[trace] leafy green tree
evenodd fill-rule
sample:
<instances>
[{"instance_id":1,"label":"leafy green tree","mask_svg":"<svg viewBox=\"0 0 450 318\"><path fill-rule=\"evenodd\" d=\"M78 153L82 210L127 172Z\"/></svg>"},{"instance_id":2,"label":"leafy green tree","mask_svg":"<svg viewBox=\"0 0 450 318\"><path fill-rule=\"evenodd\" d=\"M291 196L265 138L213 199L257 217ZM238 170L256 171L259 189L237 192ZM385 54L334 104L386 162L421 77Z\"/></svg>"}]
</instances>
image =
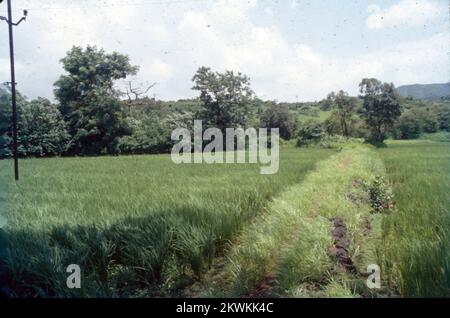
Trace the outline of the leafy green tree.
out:
<instances>
[{"instance_id":1,"label":"leafy green tree","mask_svg":"<svg viewBox=\"0 0 450 318\"><path fill-rule=\"evenodd\" d=\"M200 116L206 126L212 127L216 127L224 131L226 128L243 127L247 126L251 112L251 103L253 99L253 92L250 87L250 79L246 76L240 73L235 74L232 70L224 73L214 72L209 68L205 67L200 67L193 78L194 85L193 89L200 92L200 100L203 106Z\"/></svg>"},{"instance_id":2,"label":"leafy green tree","mask_svg":"<svg viewBox=\"0 0 450 318\"><path fill-rule=\"evenodd\" d=\"M363 101L363 107L361 111L361 115L364 119L369 129L368 143L380 144L387 138L387 132L391 129L395 122L401 114L401 110L398 95L393 84L383 83L376 79L373 78L369 79L363 79L359 86Z\"/></svg>"},{"instance_id":3,"label":"leafy green tree","mask_svg":"<svg viewBox=\"0 0 450 318\"><path fill-rule=\"evenodd\" d=\"M395 134L397 138L402 139L415 139L419 138L422 131L422 124L421 119L418 114L412 111L407 111L401 115L396 125Z\"/></svg>"},{"instance_id":4,"label":"leafy green tree","mask_svg":"<svg viewBox=\"0 0 450 318\"><path fill-rule=\"evenodd\" d=\"M336 115L339 120L341 132L342 136L348 137L350 133L349 130L350 130L351 120L354 113L356 107L356 103L355 99L351 97L345 92L341 90L337 94L333 93L329 94L327 99L331 100L334 110L335 108Z\"/></svg>"},{"instance_id":5,"label":"leafy green tree","mask_svg":"<svg viewBox=\"0 0 450 318\"><path fill-rule=\"evenodd\" d=\"M148 116L141 120L129 117L130 125L134 131L131 135L122 137L119 142L119 148L121 153L136 154L148 154L165 153L169 152L173 144L171 140L171 130L168 124L162 122L157 118L153 118Z\"/></svg>"},{"instance_id":6,"label":"leafy green tree","mask_svg":"<svg viewBox=\"0 0 450 318\"><path fill-rule=\"evenodd\" d=\"M450 131L450 102L446 102L444 103L440 103L432 107L431 110L437 117L439 129L442 130L446 131Z\"/></svg>"},{"instance_id":7,"label":"leafy green tree","mask_svg":"<svg viewBox=\"0 0 450 318\"><path fill-rule=\"evenodd\" d=\"M334 99L335 101L336 96L334 92L330 92L332 93L328 94L327 98L326 98L319 102L319 106L321 110L325 111L329 111L333 108L334 104Z\"/></svg>"},{"instance_id":8,"label":"leafy green tree","mask_svg":"<svg viewBox=\"0 0 450 318\"><path fill-rule=\"evenodd\" d=\"M434 133L438 132L439 128L439 123L438 116L434 113L429 111L426 113L428 113L426 117L423 120L423 131L426 133Z\"/></svg>"},{"instance_id":9,"label":"leafy green tree","mask_svg":"<svg viewBox=\"0 0 450 318\"><path fill-rule=\"evenodd\" d=\"M0 87L0 159L5 158L10 158L13 154L13 149L12 145L13 141L12 134L12 114L11 93L9 87L6 86L3 88ZM17 99L17 109L18 121L20 120L23 108L26 103L25 99L18 90L16 93ZM19 145L18 149L19 155L23 155L23 149L20 144L21 138L21 126L19 121L18 124L18 141Z\"/></svg>"},{"instance_id":10,"label":"leafy green tree","mask_svg":"<svg viewBox=\"0 0 450 318\"><path fill-rule=\"evenodd\" d=\"M299 147L303 146L320 141L325 135L325 132L321 124L315 121L307 121L301 125L297 142L297 144Z\"/></svg>"},{"instance_id":11,"label":"leafy green tree","mask_svg":"<svg viewBox=\"0 0 450 318\"><path fill-rule=\"evenodd\" d=\"M356 138L364 138L367 134L367 130L365 124L363 120L357 116L353 115L349 120L347 124L348 130L348 136ZM328 135L343 135L342 128L341 120L339 114L334 110L323 123L323 127Z\"/></svg>"},{"instance_id":12,"label":"leafy green tree","mask_svg":"<svg viewBox=\"0 0 450 318\"><path fill-rule=\"evenodd\" d=\"M120 137L130 133L125 117L124 107L119 98L120 92L113 88L116 80L123 79L130 75L136 74L138 68L130 64L128 56L117 53L107 54L104 50L89 46L85 50L80 47L73 47L61 61L68 75L62 75L55 85L55 95L59 102L59 108L67 123L72 137L72 142L69 154L90 154L113 153L117 152L118 141Z\"/></svg>"},{"instance_id":13,"label":"leafy green tree","mask_svg":"<svg viewBox=\"0 0 450 318\"><path fill-rule=\"evenodd\" d=\"M67 126L60 112L56 106L51 104L49 100L43 98L39 98L24 105L20 117L19 122L21 137L21 145L26 156L43 156L60 155L66 151L70 144L70 136L67 130Z\"/></svg>"},{"instance_id":14,"label":"leafy green tree","mask_svg":"<svg viewBox=\"0 0 450 318\"><path fill-rule=\"evenodd\" d=\"M280 137L286 140L289 140L295 137L298 130L298 123L294 116L291 114L287 105L279 105L273 102L264 112L261 117L261 126L265 128L279 128Z\"/></svg>"}]
</instances>

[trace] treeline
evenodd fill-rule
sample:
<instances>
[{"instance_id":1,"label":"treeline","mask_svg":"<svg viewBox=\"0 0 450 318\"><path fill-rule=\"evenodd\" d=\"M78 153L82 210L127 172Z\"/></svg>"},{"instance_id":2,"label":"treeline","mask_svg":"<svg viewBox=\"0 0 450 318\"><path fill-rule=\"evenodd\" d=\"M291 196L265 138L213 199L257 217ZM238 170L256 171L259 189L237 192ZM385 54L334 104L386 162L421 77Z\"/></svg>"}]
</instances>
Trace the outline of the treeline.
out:
<instances>
[{"instance_id":1,"label":"treeline","mask_svg":"<svg viewBox=\"0 0 450 318\"><path fill-rule=\"evenodd\" d=\"M393 84L383 83L375 79L363 79L360 85L360 97L352 97L343 91L329 94L327 98L317 103L278 103L274 101L263 101L257 98L251 88L250 79L243 74L231 72L219 73L202 66L193 77L193 89L199 92L199 98L169 102L159 101L153 98L143 97L149 88L136 88L131 82L125 87L117 87L116 82L138 73L138 67L131 64L127 56L115 52L110 54L98 48L89 46L85 48L75 47L61 61L65 72L54 85L55 103L42 98L29 101L19 93L17 97L18 107L19 151L21 156L31 156L127 154L148 154L169 152L173 144L170 137L173 130L180 127L192 129L194 119L203 119L205 129L210 127L225 128L249 127L280 128L280 137L286 140L297 140L298 145L310 144L329 136L359 137L376 144L381 143L388 137L401 138L417 138L423 132L449 131L450 106L448 102L428 102L402 98L397 93ZM0 159L12 156L11 119L11 98L9 87L0 88ZM301 118L310 118L306 122Z\"/></svg>"},{"instance_id":2,"label":"treeline","mask_svg":"<svg viewBox=\"0 0 450 318\"><path fill-rule=\"evenodd\" d=\"M302 145L314 143L332 136L340 136L358 138L362 138L375 144L381 144L386 138L401 139L416 139L425 133L435 133L441 131L450 132L450 101L439 101L421 100L409 97L401 97L393 89L391 92L381 93L376 97L368 98L366 93L358 97L352 97L343 92L329 94L327 98L308 108L319 109L327 114L325 119L310 119L304 122L299 133L298 144ZM373 131L380 119L381 128L377 133ZM379 85L390 86L386 83L384 84L374 79L370 79ZM379 106L372 104L377 102Z\"/></svg>"}]
</instances>

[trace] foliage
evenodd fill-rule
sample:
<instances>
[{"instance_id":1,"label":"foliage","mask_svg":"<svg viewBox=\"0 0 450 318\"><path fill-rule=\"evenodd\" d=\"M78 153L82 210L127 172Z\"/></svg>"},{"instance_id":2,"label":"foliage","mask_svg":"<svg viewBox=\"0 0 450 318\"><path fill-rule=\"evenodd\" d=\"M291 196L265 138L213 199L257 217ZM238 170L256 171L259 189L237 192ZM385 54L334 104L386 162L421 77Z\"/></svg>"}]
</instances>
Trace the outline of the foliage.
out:
<instances>
[{"instance_id":1,"label":"foliage","mask_svg":"<svg viewBox=\"0 0 450 318\"><path fill-rule=\"evenodd\" d=\"M307 145L313 143L315 143L321 140L325 134L324 130L320 124L314 121L310 121L306 123L301 125L297 142L297 144L299 147Z\"/></svg>"},{"instance_id":2,"label":"foliage","mask_svg":"<svg viewBox=\"0 0 450 318\"><path fill-rule=\"evenodd\" d=\"M137 67L131 65L127 56L118 53L106 54L103 50L88 46L87 48L73 47L61 61L68 75L62 75L55 85L55 95L59 102L59 108L67 123L73 141L69 153L74 154L88 154L117 153L118 138L129 133L129 129L126 124L123 106L118 97L119 93L114 88L114 81L136 73Z\"/></svg>"},{"instance_id":3,"label":"foliage","mask_svg":"<svg viewBox=\"0 0 450 318\"><path fill-rule=\"evenodd\" d=\"M356 107L356 100L348 95L349 94L341 90L336 95L333 91L330 95L329 93L327 100L331 101L332 104L335 109L336 116L339 120L340 127L342 136L346 137L350 136L350 128L349 128L352 117Z\"/></svg>"},{"instance_id":4,"label":"foliage","mask_svg":"<svg viewBox=\"0 0 450 318\"><path fill-rule=\"evenodd\" d=\"M203 104L203 108L199 115L206 127L215 127L223 131L227 128L246 127L248 123L250 115L250 107L253 97L253 92L250 87L250 79L246 76L240 73L235 74L232 70L224 73L214 72L209 68L205 67L200 67L193 78L194 85L193 89L200 92L200 100Z\"/></svg>"},{"instance_id":5,"label":"foliage","mask_svg":"<svg viewBox=\"0 0 450 318\"><path fill-rule=\"evenodd\" d=\"M450 142L450 132L442 131L441 132L428 134L429 133L423 134L422 134L420 139L427 140L429 140L437 142Z\"/></svg>"},{"instance_id":6,"label":"foliage","mask_svg":"<svg viewBox=\"0 0 450 318\"><path fill-rule=\"evenodd\" d=\"M368 184L366 184L367 191L369 195L370 204L372 208L374 213L383 213L392 210L394 206L393 199L394 199L391 186L382 176L376 176L375 179Z\"/></svg>"},{"instance_id":7,"label":"foliage","mask_svg":"<svg viewBox=\"0 0 450 318\"><path fill-rule=\"evenodd\" d=\"M374 78L368 79L367 78L362 80L359 86L363 101L363 106L361 114L365 121L370 131L367 141L376 144L380 144L386 139L388 130L392 127L396 120L401 114L401 110L399 100L393 84L383 83Z\"/></svg>"},{"instance_id":8,"label":"foliage","mask_svg":"<svg viewBox=\"0 0 450 318\"><path fill-rule=\"evenodd\" d=\"M25 104L22 108L21 116L19 121L20 125L21 144L24 155L40 157L45 156L60 155L64 153L70 145L70 135L68 134L67 127L57 107L47 100L42 98L37 99Z\"/></svg>"},{"instance_id":9,"label":"foliage","mask_svg":"<svg viewBox=\"0 0 450 318\"><path fill-rule=\"evenodd\" d=\"M147 116L140 120L133 118L128 118L129 125L133 131L131 135L122 137L119 142L119 148L121 153L130 154L150 154L165 153L169 152L172 145L171 136L172 129L164 122L162 122L157 118Z\"/></svg>"},{"instance_id":10,"label":"foliage","mask_svg":"<svg viewBox=\"0 0 450 318\"><path fill-rule=\"evenodd\" d=\"M22 162L22 182L11 188L6 198L11 207L0 212L9 222L3 233L12 245L6 252L6 270L1 272L9 278L0 293L7 291L15 297L129 297L178 296L181 289L193 283L209 269L212 256L224 255L232 240L263 212L271 198L300 180L315 167L316 162L332 154L331 150L313 149L304 152L291 149L282 149L280 154L283 164L278 174L271 176L261 175L259 165L174 165L168 155L152 156L128 156L92 158L51 158L26 160ZM83 272L82 289L68 289L66 285L66 269L69 264L79 264ZM0 178L12 184L9 161L0 161Z\"/></svg>"},{"instance_id":11,"label":"foliage","mask_svg":"<svg viewBox=\"0 0 450 318\"><path fill-rule=\"evenodd\" d=\"M401 115L398 121L395 125L393 132L394 137L398 139L415 139L419 138L422 133L434 133L438 131L439 127L439 123L437 115L431 110L427 110L423 108L416 108L416 107L408 110Z\"/></svg>"},{"instance_id":12,"label":"foliage","mask_svg":"<svg viewBox=\"0 0 450 318\"><path fill-rule=\"evenodd\" d=\"M11 157L13 153L13 149L12 145L13 141L12 134L12 112L11 95L9 87L5 86L3 90L0 86L0 159L7 158ZM16 93L18 122L21 117L22 110L23 106L26 102L25 98L18 92ZM19 152L22 153L22 149L19 144ZM20 130L18 136L20 144ZM18 129L20 129L20 125L18 123Z\"/></svg>"},{"instance_id":13,"label":"foliage","mask_svg":"<svg viewBox=\"0 0 450 318\"><path fill-rule=\"evenodd\" d=\"M450 133L450 101L445 102L447 103L441 103L433 105L431 109L436 115L438 119L439 125L439 129L442 130L449 131Z\"/></svg>"},{"instance_id":14,"label":"foliage","mask_svg":"<svg viewBox=\"0 0 450 318\"><path fill-rule=\"evenodd\" d=\"M231 297L251 295L255 287L265 284L269 276L274 282L270 290L270 297L327 297L331 294L337 297L348 296L348 290L354 290L358 280L363 284L365 278L355 278L349 273L342 274L339 286L348 284L351 288L337 288L336 283L340 270L336 261L331 257L329 251L333 244L330 219L338 217L344 219L352 241L349 252L354 260L356 266L362 269L376 260L376 255L373 250L373 244L381 233L374 230L368 235L361 224L374 221L378 217L371 214L370 202L365 190L356 180L371 182L378 175L385 175L383 163L368 147L361 144L348 145L341 151L319 163L316 169L307 175L303 182L294 185L281 193L274 201L270 203L264 216L257 219L236 239L237 243L233 245L225 263L225 277L219 287L221 291L225 288L225 296ZM355 201L348 199L350 192L361 199ZM361 295L370 294L367 288L362 288ZM328 285L330 290L327 295Z\"/></svg>"},{"instance_id":15,"label":"foliage","mask_svg":"<svg viewBox=\"0 0 450 318\"><path fill-rule=\"evenodd\" d=\"M421 135L422 129L422 123L420 119L414 112L409 111L402 114L397 123L394 132L395 137L399 139L417 139Z\"/></svg>"},{"instance_id":16,"label":"foliage","mask_svg":"<svg viewBox=\"0 0 450 318\"><path fill-rule=\"evenodd\" d=\"M367 129L364 121L354 114L349 120L347 125L349 137L358 138L364 138L367 134ZM328 135L342 135L342 127L340 119L338 114L336 111L332 111L328 117L324 120L323 125L324 129Z\"/></svg>"},{"instance_id":17,"label":"foliage","mask_svg":"<svg viewBox=\"0 0 450 318\"><path fill-rule=\"evenodd\" d=\"M261 126L268 129L273 128L279 128L280 137L286 140L290 140L296 136L298 129L298 123L295 118L289 111L289 108L285 105L278 105L274 103L270 105L262 115L261 118Z\"/></svg>"},{"instance_id":18,"label":"foliage","mask_svg":"<svg viewBox=\"0 0 450 318\"><path fill-rule=\"evenodd\" d=\"M405 297L447 297L450 289L450 216L450 178L450 148L448 143L441 143L425 141L388 141L388 148L378 150L385 163L393 187L396 203L395 212L384 219L382 224L383 238L377 249L379 261L383 275L383 283L396 294Z\"/></svg>"}]
</instances>

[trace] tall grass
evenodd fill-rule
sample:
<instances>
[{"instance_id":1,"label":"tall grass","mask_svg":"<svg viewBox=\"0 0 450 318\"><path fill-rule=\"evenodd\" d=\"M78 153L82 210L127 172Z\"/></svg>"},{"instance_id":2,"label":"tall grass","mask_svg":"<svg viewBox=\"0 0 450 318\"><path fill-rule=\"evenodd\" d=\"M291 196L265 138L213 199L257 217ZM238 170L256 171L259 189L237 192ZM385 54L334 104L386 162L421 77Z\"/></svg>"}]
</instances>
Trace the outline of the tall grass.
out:
<instances>
[{"instance_id":1,"label":"tall grass","mask_svg":"<svg viewBox=\"0 0 450 318\"><path fill-rule=\"evenodd\" d=\"M10 188L1 194L4 203L11 204L0 212L8 221L3 233L7 241L1 257L0 276L5 282L3 292L9 296L36 297L62 297L175 296L184 287L201 278L211 265L215 256L221 256L229 242L234 240L236 233L261 212L270 200L285 188L302 180L306 173L314 167L316 162L330 155L334 151L316 149L306 150L286 149L281 152L280 172L272 176L261 176L258 165L177 165L172 163L169 156L141 156L119 157L36 159L22 161L22 180L15 185L10 176L11 161L0 161L1 188ZM66 267L70 264L79 264L83 272L82 288L78 291L66 288Z\"/></svg>"},{"instance_id":2,"label":"tall grass","mask_svg":"<svg viewBox=\"0 0 450 318\"><path fill-rule=\"evenodd\" d=\"M383 243L379 249L380 257L383 261L383 273L392 290L401 296L418 297L450 297L450 143L435 143L427 141L398 141L389 143L388 148L378 150L385 162L388 173L392 181L396 200L396 213L383 221Z\"/></svg>"},{"instance_id":3,"label":"tall grass","mask_svg":"<svg viewBox=\"0 0 450 318\"><path fill-rule=\"evenodd\" d=\"M262 284L270 287L269 296L320 297L337 297L356 296L361 293L369 293L364 288L364 279L347 273L329 253L333 245L332 230L332 218L343 218L348 228L350 243L350 254L356 265L364 272L367 265L375 263L376 259L372 243L379 233L374 228L370 236L366 232L366 223L373 223L382 216L373 214L373 210L365 184L370 185L380 176L385 176L384 165L372 150L360 144L352 144L347 146L339 153L319 163L317 169L310 173L303 182L292 186L282 193L270 203L266 213L257 219L239 238L239 242L229 253L222 285L230 285L225 295L237 296L250 295Z\"/></svg>"}]
</instances>

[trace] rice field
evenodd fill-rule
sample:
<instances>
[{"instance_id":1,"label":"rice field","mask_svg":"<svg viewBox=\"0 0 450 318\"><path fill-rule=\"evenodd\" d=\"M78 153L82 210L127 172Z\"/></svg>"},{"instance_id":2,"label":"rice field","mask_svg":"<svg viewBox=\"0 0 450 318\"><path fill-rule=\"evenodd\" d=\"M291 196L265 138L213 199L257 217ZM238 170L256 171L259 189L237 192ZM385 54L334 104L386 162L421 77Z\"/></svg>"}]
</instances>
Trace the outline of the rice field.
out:
<instances>
[{"instance_id":1,"label":"rice field","mask_svg":"<svg viewBox=\"0 0 450 318\"><path fill-rule=\"evenodd\" d=\"M450 143L426 140L389 142L387 148L376 149L360 144L347 144L343 149L281 148L280 169L276 175L261 175L259 165L174 165L168 155L83 158L31 159L21 161L22 180L17 184L11 179L12 161L0 161L0 293L10 297L316 297L450 297ZM348 256L355 273L333 258L329 248L336 244L333 232L336 220L345 224L348 241ZM361 272L372 263L381 265L382 289L375 291L368 290ZM81 289L68 289L66 267L71 264L81 265L83 281ZM395 202L387 213L379 213L379 198L388 197L392 187ZM383 194L378 187L378 180L383 180L387 192Z\"/></svg>"},{"instance_id":2,"label":"rice field","mask_svg":"<svg viewBox=\"0 0 450 318\"><path fill-rule=\"evenodd\" d=\"M383 268L385 279L392 291L398 295L409 297L450 297L450 143L425 141L397 141L388 143L388 148L377 150L384 161L393 187L396 203L396 212L383 222L383 243L379 248L379 253Z\"/></svg>"},{"instance_id":3,"label":"rice field","mask_svg":"<svg viewBox=\"0 0 450 318\"><path fill-rule=\"evenodd\" d=\"M335 150L311 149L306 150L282 149L280 157L280 171L275 175L261 175L259 165L174 165L168 155L116 157L35 159L21 161L22 179L16 186L10 177L12 162L0 161L3 203L10 205L1 211L7 223L2 234L7 249L3 249L10 296L35 297L125 297L174 296L187 285L200 278L210 267L214 258L221 255L240 230L263 211L268 202L285 188L302 180L308 171L314 168L317 162L331 155ZM71 290L66 287L66 266L77 263L83 270L83 289Z\"/></svg>"}]
</instances>

